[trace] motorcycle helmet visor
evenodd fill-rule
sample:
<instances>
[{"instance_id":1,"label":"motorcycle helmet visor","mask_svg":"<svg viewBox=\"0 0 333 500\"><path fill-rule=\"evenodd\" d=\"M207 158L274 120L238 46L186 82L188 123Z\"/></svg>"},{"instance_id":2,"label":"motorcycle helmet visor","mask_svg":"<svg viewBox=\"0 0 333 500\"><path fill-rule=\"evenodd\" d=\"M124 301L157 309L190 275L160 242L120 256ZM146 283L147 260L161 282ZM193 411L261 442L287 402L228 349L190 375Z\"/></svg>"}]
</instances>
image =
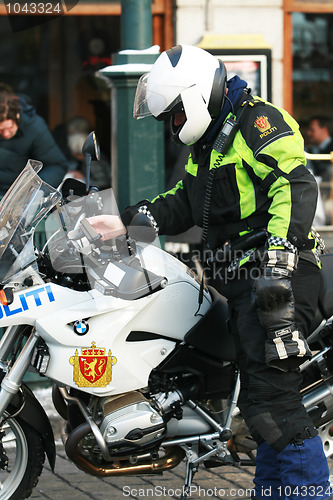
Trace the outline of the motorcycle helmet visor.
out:
<instances>
[{"instance_id":1,"label":"motorcycle helmet visor","mask_svg":"<svg viewBox=\"0 0 333 500\"><path fill-rule=\"evenodd\" d=\"M161 120L168 118L172 114L182 109L182 103L181 92L186 89L186 87L182 87L170 85L166 85L161 88L160 91L157 85L149 85L148 78L150 73L145 73L139 80L137 87L134 101L133 114L134 118L139 119L149 116L154 116L156 119ZM174 99L170 98L176 95L178 96Z\"/></svg>"}]
</instances>

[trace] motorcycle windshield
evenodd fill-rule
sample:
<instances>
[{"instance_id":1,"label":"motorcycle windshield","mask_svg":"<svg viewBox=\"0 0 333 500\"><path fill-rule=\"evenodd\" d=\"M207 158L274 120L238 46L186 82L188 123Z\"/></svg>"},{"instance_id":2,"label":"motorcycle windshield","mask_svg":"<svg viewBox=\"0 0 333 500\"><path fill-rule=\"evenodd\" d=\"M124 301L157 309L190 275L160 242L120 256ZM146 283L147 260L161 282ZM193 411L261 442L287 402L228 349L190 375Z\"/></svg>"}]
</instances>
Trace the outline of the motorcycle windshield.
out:
<instances>
[{"instance_id":1,"label":"motorcycle windshield","mask_svg":"<svg viewBox=\"0 0 333 500\"><path fill-rule=\"evenodd\" d=\"M74 275L85 274L87 268L91 268L91 254L93 249L84 236L80 232L81 219L98 214L120 215L112 188L102 191L83 196L75 195L69 196L64 203L49 215L45 221L45 231L47 243L47 249L52 267L55 271L73 276ZM93 266L102 267L102 259L95 262ZM77 239L71 239L70 234L78 232ZM109 249L111 253L111 247Z\"/></svg>"},{"instance_id":2,"label":"motorcycle windshield","mask_svg":"<svg viewBox=\"0 0 333 500\"><path fill-rule=\"evenodd\" d=\"M43 181L38 175L43 163L29 159L26 166L0 202L0 282L2 286L14 281L21 282L22 278L29 275L29 271L37 272L36 257L33 242L33 237L35 228L41 220L56 204L61 198L61 193Z\"/></svg>"},{"instance_id":3,"label":"motorcycle windshield","mask_svg":"<svg viewBox=\"0 0 333 500\"><path fill-rule=\"evenodd\" d=\"M87 290L95 289L105 295L110 295L127 300L133 300L152 293L165 283L164 262L162 255L155 256L153 247L160 247L158 239L151 243L144 243L145 226L134 227L129 226L129 230L135 230L136 242L132 241L132 255L129 251L129 244L124 235L114 238L100 239L101 235L96 233L90 235L82 231L82 221L97 216L119 216L118 206L112 189L102 191L92 192L85 196L70 195L65 202L50 214L45 223L45 228L48 254L52 267L56 271L62 282L82 286Z\"/></svg>"}]
</instances>

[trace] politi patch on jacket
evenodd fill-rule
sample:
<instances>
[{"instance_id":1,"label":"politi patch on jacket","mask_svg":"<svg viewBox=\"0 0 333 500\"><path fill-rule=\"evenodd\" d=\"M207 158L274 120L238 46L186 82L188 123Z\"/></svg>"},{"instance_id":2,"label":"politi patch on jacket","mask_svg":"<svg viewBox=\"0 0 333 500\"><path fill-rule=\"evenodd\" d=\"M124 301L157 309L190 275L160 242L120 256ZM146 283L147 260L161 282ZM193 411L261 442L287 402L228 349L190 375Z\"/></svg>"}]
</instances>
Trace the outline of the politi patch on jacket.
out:
<instances>
[{"instance_id":1,"label":"politi patch on jacket","mask_svg":"<svg viewBox=\"0 0 333 500\"><path fill-rule=\"evenodd\" d=\"M254 127L258 129L260 133L260 138L264 137L268 135L277 130L276 126L273 127L272 128L267 116L261 115L262 116L258 116L254 123Z\"/></svg>"},{"instance_id":2,"label":"politi patch on jacket","mask_svg":"<svg viewBox=\"0 0 333 500\"><path fill-rule=\"evenodd\" d=\"M257 106L249 110L247 116L242 120L241 127L242 134L248 146L253 152L255 158L267 146L273 142L285 136L292 135L293 131L289 125L287 124L279 110L272 106Z\"/></svg>"}]
</instances>

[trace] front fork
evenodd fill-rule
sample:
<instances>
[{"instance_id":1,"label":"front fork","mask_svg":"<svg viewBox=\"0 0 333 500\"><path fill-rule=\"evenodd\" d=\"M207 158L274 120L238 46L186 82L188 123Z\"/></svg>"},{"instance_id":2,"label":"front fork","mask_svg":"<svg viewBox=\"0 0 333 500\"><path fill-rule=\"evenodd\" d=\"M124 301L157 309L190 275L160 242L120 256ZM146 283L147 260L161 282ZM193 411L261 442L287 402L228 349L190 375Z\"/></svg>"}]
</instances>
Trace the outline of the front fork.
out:
<instances>
[{"instance_id":1,"label":"front fork","mask_svg":"<svg viewBox=\"0 0 333 500\"><path fill-rule=\"evenodd\" d=\"M0 419L2 419L3 414L10 402L12 398L19 390L24 376L30 364L34 349L39 339L39 337L34 330L33 330L21 351L18 357L11 368L6 374L2 380L0 394ZM19 335L22 326L16 326L12 327L8 327L0 341L0 368L5 372L7 359Z\"/></svg>"}]
</instances>

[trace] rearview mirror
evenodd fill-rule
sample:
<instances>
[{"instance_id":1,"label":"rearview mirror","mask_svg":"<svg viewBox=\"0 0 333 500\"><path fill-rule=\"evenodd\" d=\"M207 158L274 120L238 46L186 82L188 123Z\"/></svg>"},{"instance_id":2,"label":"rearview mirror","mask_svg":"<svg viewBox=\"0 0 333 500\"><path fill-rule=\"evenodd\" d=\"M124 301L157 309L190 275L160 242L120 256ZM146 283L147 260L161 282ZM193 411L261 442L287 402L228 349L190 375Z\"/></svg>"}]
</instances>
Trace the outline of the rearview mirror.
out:
<instances>
[{"instance_id":1,"label":"rearview mirror","mask_svg":"<svg viewBox=\"0 0 333 500\"><path fill-rule=\"evenodd\" d=\"M90 156L91 161L92 160L99 161L100 159L100 148L98 140L94 131L92 131L87 137L82 147L82 152L85 157Z\"/></svg>"},{"instance_id":2,"label":"rearview mirror","mask_svg":"<svg viewBox=\"0 0 333 500\"><path fill-rule=\"evenodd\" d=\"M94 131L92 131L87 137L82 147L82 152L85 158L86 162L86 187L87 193L89 193L90 185L90 168L92 160L96 161L100 161L100 148L98 140Z\"/></svg>"}]
</instances>

